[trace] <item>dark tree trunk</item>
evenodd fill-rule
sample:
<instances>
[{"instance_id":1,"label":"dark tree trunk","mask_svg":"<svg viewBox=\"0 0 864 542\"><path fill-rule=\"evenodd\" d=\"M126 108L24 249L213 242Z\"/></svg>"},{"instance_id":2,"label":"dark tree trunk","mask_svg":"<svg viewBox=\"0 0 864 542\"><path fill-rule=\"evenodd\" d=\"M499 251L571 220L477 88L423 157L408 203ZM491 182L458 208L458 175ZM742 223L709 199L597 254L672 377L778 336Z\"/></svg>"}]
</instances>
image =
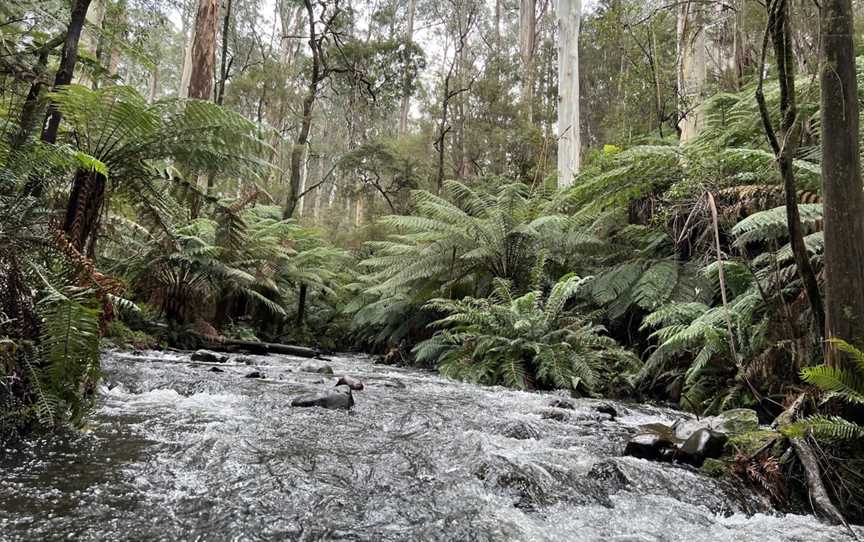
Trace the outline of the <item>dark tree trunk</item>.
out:
<instances>
[{"instance_id":1,"label":"dark tree trunk","mask_svg":"<svg viewBox=\"0 0 864 542\"><path fill-rule=\"evenodd\" d=\"M75 176L67 207L64 225L64 231L67 238L74 248L83 254L93 255L95 253L96 235L105 199L106 179L102 174L92 171L78 170Z\"/></svg>"},{"instance_id":2,"label":"dark tree trunk","mask_svg":"<svg viewBox=\"0 0 864 542\"><path fill-rule=\"evenodd\" d=\"M826 335L858 343L864 338L864 202L859 154L859 110L853 37L853 13L851 0L822 0L820 27L822 60L820 73L821 88L822 170L825 244L824 255L826 283ZM836 365L843 362L838 352L829 347L827 354L827 363Z\"/></svg>"},{"instance_id":3,"label":"dark tree trunk","mask_svg":"<svg viewBox=\"0 0 864 542\"><path fill-rule=\"evenodd\" d=\"M799 144L801 124L798 118L795 85L795 76L788 0L773 0L768 3L768 26L762 49L767 48L769 33L773 43L780 87L780 111L781 115L779 138L774 133L763 92L761 75L757 92L757 98L765 131L774 152L784 185L786 214L791 246L797 269L813 314L817 333L820 337L824 330L824 312L817 279L811 265L804 241L797 200L796 180L794 175L793 160ZM766 53L763 49L763 60Z\"/></svg>"},{"instance_id":4,"label":"dark tree trunk","mask_svg":"<svg viewBox=\"0 0 864 542\"><path fill-rule=\"evenodd\" d=\"M54 88L72 83L73 75L78 56L78 46L81 34L91 0L73 0L70 21L63 48L59 67L55 77ZM62 115L55 105L49 107L48 115L42 135L42 140L48 143L55 143Z\"/></svg>"},{"instance_id":5,"label":"dark tree trunk","mask_svg":"<svg viewBox=\"0 0 864 542\"><path fill-rule=\"evenodd\" d=\"M232 0L226 0L222 31L220 74L219 83L217 89L215 102L219 105L223 105L224 101L225 85L230 73L231 62L228 61L228 36L230 28L230 22L232 7Z\"/></svg>"},{"instance_id":6,"label":"dark tree trunk","mask_svg":"<svg viewBox=\"0 0 864 542\"><path fill-rule=\"evenodd\" d=\"M304 321L305 315L305 309L307 294L307 285L304 283L300 285L299 291L298 304L296 319L296 323L297 327L302 326Z\"/></svg>"}]
</instances>

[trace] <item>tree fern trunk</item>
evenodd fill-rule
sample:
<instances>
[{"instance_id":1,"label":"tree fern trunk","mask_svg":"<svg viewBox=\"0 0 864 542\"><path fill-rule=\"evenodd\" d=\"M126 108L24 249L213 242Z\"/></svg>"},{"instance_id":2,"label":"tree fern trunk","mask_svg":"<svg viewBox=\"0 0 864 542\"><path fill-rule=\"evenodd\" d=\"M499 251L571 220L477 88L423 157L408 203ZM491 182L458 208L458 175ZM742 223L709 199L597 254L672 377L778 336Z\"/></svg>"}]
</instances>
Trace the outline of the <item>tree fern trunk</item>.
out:
<instances>
[{"instance_id":1,"label":"tree fern trunk","mask_svg":"<svg viewBox=\"0 0 864 542\"><path fill-rule=\"evenodd\" d=\"M83 254L90 254L94 252L99 220L105 200L106 178L98 172L79 169L76 173L67 206L63 229L69 241L76 250Z\"/></svg>"}]
</instances>

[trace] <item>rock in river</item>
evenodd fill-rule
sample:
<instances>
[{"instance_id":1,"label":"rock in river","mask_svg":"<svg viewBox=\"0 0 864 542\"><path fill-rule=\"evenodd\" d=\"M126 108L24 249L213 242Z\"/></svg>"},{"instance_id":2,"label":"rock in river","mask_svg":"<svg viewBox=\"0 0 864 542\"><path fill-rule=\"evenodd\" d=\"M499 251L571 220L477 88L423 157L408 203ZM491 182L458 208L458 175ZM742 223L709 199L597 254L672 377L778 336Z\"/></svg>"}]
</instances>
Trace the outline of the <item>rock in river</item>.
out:
<instances>
[{"instance_id":1,"label":"rock in river","mask_svg":"<svg viewBox=\"0 0 864 542\"><path fill-rule=\"evenodd\" d=\"M198 350L189 357L193 361L209 363L224 363L229 360L229 356L223 355L207 350Z\"/></svg>"},{"instance_id":2,"label":"rock in river","mask_svg":"<svg viewBox=\"0 0 864 542\"><path fill-rule=\"evenodd\" d=\"M708 429L703 428L696 431L680 446L675 455L675 459L681 462L690 464L700 468L707 458L716 458L721 456L728 438L725 434Z\"/></svg>"},{"instance_id":3,"label":"rock in river","mask_svg":"<svg viewBox=\"0 0 864 542\"><path fill-rule=\"evenodd\" d=\"M338 409L349 410L354 404L353 396L351 390L348 386L337 386L335 389L315 394L306 395L298 397L292 400L291 406L298 407L319 407L329 409Z\"/></svg>"},{"instance_id":4,"label":"rock in river","mask_svg":"<svg viewBox=\"0 0 864 542\"><path fill-rule=\"evenodd\" d=\"M298 369L301 372L315 373L328 374L333 374L333 369L329 365L316 363L314 362L308 361L301 364Z\"/></svg>"},{"instance_id":5,"label":"rock in river","mask_svg":"<svg viewBox=\"0 0 864 542\"><path fill-rule=\"evenodd\" d=\"M364 385L362 381L346 375L340 377L335 386L339 386L343 385L347 386L352 390L356 391L360 391L364 389Z\"/></svg>"},{"instance_id":6,"label":"rock in river","mask_svg":"<svg viewBox=\"0 0 864 542\"><path fill-rule=\"evenodd\" d=\"M262 372L258 371L254 371L245 375L245 378L256 379L261 379L266 378L264 374Z\"/></svg>"}]
</instances>

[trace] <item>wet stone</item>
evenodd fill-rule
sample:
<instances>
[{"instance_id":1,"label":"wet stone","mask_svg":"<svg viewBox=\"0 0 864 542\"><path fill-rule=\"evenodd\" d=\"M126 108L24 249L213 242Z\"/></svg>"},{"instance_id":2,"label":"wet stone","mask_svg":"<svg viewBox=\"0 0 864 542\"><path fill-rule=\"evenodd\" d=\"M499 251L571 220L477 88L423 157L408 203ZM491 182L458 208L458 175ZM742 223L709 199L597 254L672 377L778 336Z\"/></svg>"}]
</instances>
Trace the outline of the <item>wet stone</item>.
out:
<instances>
[{"instance_id":1,"label":"wet stone","mask_svg":"<svg viewBox=\"0 0 864 542\"><path fill-rule=\"evenodd\" d=\"M247 374L246 374L244 378L253 379L261 379L266 378L264 374L262 372L258 371L254 371Z\"/></svg>"},{"instance_id":2,"label":"wet stone","mask_svg":"<svg viewBox=\"0 0 864 542\"><path fill-rule=\"evenodd\" d=\"M191 355L190 358L193 361L209 363L224 363L229 360L229 356L224 355L214 352L207 350L198 350Z\"/></svg>"},{"instance_id":3,"label":"wet stone","mask_svg":"<svg viewBox=\"0 0 864 542\"><path fill-rule=\"evenodd\" d=\"M346 386L340 386L334 389L315 394L303 395L292 400L291 406L298 407L319 407L327 409L336 409L349 410L354 404L354 400L350 389Z\"/></svg>"},{"instance_id":4,"label":"wet stone","mask_svg":"<svg viewBox=\"0 0 864 542\"><path fill-rule=\"evenodd\" d=\"M336 386L344 385L348 386L352 390L359 391L364 389L364 385L361 381L350 376L345 375L340 377L336 384Z\"/></svg>"}]
</instances>

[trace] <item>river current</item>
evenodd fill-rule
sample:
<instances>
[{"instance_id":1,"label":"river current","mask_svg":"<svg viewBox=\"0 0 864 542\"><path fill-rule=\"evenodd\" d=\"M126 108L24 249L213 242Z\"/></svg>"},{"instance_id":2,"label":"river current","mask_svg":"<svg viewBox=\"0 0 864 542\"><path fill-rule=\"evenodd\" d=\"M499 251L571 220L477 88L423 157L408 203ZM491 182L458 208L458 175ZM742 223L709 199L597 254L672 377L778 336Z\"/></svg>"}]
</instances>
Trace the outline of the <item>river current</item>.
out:
<instances>
[{"instance_id":1,"label":"river current","mask_svg":"<svg viewBox=\"0 0 864 542\"><path fill-rule=\"evenodd\" d=\"M745 490L690 469L621 456L626 439L644 423L670 423L685 414L656 407L591 400L573 400L574 410L550 409L554 396L483 387L451 381L426 372L376 365L360 356L335 357L328 363L337 375L348 374L365 382L365 391L354 392L355 406L350 412L290 407L292 397L333 387L334 376L298 370L305 360L284 356L251 356L219 365L191 362L186 353L105 353L97 409L84 433L51 436L0 450L0 541L76 540L207 541L283 540L418 541L823 542L853 540L847 529L823 526L814 517L776 514L765 501ZM614 407L617 417L598 411L600 404ZM267 379L243 378L256 369Z\"/></svg>"}]
</instances>

